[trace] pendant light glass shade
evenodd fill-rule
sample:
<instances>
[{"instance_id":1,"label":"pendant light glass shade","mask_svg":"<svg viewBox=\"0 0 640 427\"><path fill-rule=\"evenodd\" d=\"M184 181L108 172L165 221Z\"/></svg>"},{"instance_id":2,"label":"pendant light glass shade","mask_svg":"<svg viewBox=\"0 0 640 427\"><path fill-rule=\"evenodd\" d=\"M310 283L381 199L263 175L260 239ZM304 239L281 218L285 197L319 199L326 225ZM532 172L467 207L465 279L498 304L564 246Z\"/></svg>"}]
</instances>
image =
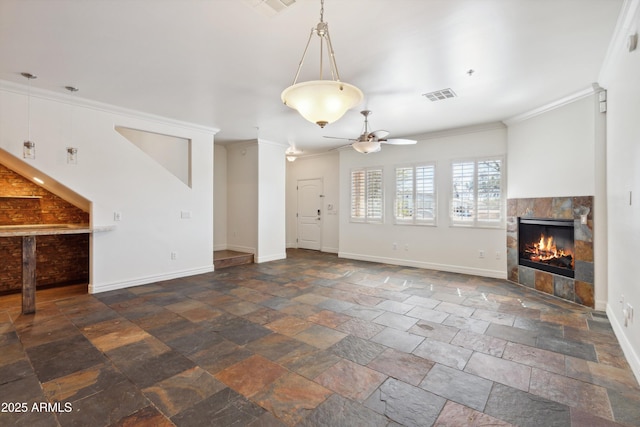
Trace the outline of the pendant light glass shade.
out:
<instances>
[{"instance_id":1,"label":"pendant light glass shade","mask_svg":"<svg viewBox=\"0 0 640 427\"><path fill-rule=\"evenodd\" d=\"M357 151L361 153L366 154L377 152L381 150L381 145L379 141L371 139L373 140L361 141L357 141L352 144L352 147Z\"/></svg>"},{"instance_id":2,"label":"pendant light glass shade","mask_svg":"<svg viewBox=\"0 0 640 427\"><path fill-rule=\"evenodd\" d=\"M284 90L281 94L281 98L284 104L296 110L307 120L318 125L322 128L328 124L336 121L342 117L346 111L356 106L364 98L361 90L354 86L340 81L334 53L329 34L328 24L324 22L324 0L321 0L320 22L312 29L300 62L292 85ZM320 68L319 79L300 83L297 82L303 64L312 38L314 34L320 38ZM323 48L325 44L332 80L323 80Z\"/></svg>"},{"instance_id":3,"label":"pendant light glass shade","mask_svg":"<svg viewBox=\"0 0 640 427\"><path fill-rule=\"evenodd\" d=\"M281 97L284 104L297 110L304 118L313 123L317 124L322 128L327 124L338 120L344 115L346 111L356 106L363 99L363 93L355 86L342 82L330 80L317 80L299 83L291 86L283 91Z\"/></svg>"}]
</instances>

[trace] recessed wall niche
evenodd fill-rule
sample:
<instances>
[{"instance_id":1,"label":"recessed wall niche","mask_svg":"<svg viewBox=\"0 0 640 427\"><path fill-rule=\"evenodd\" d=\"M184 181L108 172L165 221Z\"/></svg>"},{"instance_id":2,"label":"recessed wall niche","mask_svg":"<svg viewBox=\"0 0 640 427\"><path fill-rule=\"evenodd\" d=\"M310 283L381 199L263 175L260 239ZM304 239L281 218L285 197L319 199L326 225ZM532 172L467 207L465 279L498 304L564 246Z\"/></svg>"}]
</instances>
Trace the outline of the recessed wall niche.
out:
<instances>
[{"instance_id":1,"label":"recessed wall niche","mask_svg":"<svg viewBox=\"0 0 640 427\"><path fill-rule=\"evenodd\" d=\"M191 140L184 138L124 127L116 126L115 130L145 153L155 161L179 179L186 185L192 187L191 176Z\"/></svg>"}]
</instances>

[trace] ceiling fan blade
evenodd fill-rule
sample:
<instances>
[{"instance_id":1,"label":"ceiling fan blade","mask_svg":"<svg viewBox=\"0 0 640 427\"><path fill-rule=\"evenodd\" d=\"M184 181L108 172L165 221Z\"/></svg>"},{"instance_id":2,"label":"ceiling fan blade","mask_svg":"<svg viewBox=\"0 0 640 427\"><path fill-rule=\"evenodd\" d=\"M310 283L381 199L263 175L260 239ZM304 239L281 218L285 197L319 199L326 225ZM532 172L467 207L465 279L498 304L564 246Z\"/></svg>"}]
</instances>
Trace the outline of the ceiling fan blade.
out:
<instances>
[{"instance_id":1,"label":"ceiling fan blade","mask_svg":"<svg viewBox=\"0 0 640 427\"><path fill-rule=\"evenodd\" d=\"M391 145L412 145L417 143L417 141L415 140L405 139L391 138L393 139L381 140L379 142Z\"/></svg>"},{"instance_id":2,"label":"ceiling fan blade","mask_svg":"<svg viewBox=\"0 0 640 427\"><path fill-rule=\"evenodd\" d=\"M339 150L343 148L350 147L354 144L345 144L347 145L337 146L339 147L334 147L328 150L330 151Z\"/></svg>"},{"instance_id":3,"label":"ceiling fan blade","mask_svg":"<svg viewBox=\"0 0 640 427\"><path fill-rule=\"evenodd\" d=\"M385 130L377 130L372 132L368 135L372 136L377 139L382 139L389 135L390 132L389 132Z\"/></svg>"},{"instance_id":4,"label":"ceiling fan blade","mask_svg":"<svg viewBox=\"0 0 640 427\"><path fill-rule=\"evenodd\" d=\"M347 138L341 137L323 136L325 138L331 139L335 139L351 141L357 141L357 139Z\"/></svg>"}]
</instances>

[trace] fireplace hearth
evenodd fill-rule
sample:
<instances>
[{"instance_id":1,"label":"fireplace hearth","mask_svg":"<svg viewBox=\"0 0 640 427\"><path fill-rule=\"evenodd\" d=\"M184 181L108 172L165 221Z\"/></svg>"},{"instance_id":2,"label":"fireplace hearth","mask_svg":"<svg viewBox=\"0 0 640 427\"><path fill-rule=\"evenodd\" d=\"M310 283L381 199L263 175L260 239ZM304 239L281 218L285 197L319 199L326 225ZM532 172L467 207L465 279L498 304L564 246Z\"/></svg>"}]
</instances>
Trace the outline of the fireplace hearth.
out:
<instances>
[{"instance_id":1,"label":"fireplace hearth","mask_svg":"<svg viewBox=\"0 0 640 427\"><path fill-rule=\"evenodd\" d=\"M518 218L519 264L525 266L567 277L574 278L575 259L574 252L574 220L527 218Z\"/></svg>"},{"instance_id":2,"label":"fireplace hearth","mask_svg":"<svg viewBox=\"0 0 640 427\"><path fill-rule=\"evenodd\" d=\"M590 307L595 307L594 236L593 196L568 196L570 197L513 198L507 199L507 277L509 281L569 301Z\"/></svg>"}]
</instances>

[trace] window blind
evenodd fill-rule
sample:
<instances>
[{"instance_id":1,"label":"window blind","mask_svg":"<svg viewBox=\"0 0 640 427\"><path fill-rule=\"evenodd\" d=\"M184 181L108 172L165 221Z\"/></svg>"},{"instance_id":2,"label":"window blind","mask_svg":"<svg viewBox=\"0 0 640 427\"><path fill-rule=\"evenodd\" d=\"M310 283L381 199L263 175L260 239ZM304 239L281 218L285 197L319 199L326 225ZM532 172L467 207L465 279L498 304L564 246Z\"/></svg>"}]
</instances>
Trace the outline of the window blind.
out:
<instances>
[{"instance_id":1,"label":"window blind","mask_svg":"<svg viewBox=\"0 0 640 427\"><path fill-rule=\"evenodd\" d=\"M405 166L397 167L395 171L396 179L395 218L397 223L413 224L424 223L435 223L436 212L435 181L435 164L427 164L429 165L409 166Z\"/></svg>"},{"instance_id":2,"label":"window blind","mask_svg":"<svg viewBox=\"0 0 640 427\"><path fill-rule=\"evenodd\" d=\"M352 221L371 222L381 222L383 219L384 206L383 205L383 172L381 168L366 168L351 171L351 211L350 215Z\"/></svg>"},{"instance_id":3,"label":"window blind","mask_svg":"<svg viewBox=\"0 0 640 427\"><path fill-rule=\"evenodd\" d=\"M451 217L454 225L474 225L497 226L503 222L503 211L502 207L504 203L502 188L502 166L503 162L501 158L492 158L490 159L482 159L459 161L452 162L452 182Z\"/></svg>"}]
</instances>

